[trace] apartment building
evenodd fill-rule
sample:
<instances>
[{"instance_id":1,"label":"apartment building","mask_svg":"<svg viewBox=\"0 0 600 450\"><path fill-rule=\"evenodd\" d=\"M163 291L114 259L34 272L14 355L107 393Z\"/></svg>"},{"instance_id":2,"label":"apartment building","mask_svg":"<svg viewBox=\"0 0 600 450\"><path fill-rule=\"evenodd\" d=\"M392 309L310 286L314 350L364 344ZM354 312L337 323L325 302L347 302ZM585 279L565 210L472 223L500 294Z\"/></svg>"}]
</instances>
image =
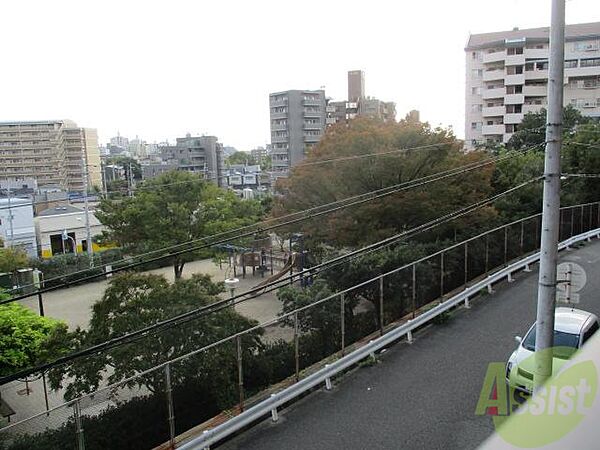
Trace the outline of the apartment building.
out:
<instances>
[{"instance_id":1,"label":"apartment building","mask_svg":"<svg viewBox=\"0 0 600 450\"><path fill-rule=\"evenodd\" d=\"M11 197L12 198L0 198L0 237L2 241L0 247L16 247L26 252L31 257L37 257L37 244L34 223L34 212L33 203L31 199Z\"/></svg>"},{"instance_id":2,"label":"apartment building","mask_svg":"<svg viewBox=\"0 0 600 450\"><path fill-rule=\"evenodd\" d=\"M56 185L65 190L72 192L84 192L84 167L87 166L87 176L88 190L95 186L101 187L101 178L100 161L96 130L78 127L74 122L67 120L51 121L0 122L0 179L12 182L28 179L34 179L40 188L50 185Z\"/></svg>"},{"instance_id":3,"label":"apartment building","mask_svg":"<svg viewBox=\"0 0 600 450\"><path fill-rule=\"evenodd\" d=\"M548 27L520 30L516 28L511 31L471 35L466 46L465 145L468 150L480 144L492 143L506 143L517 129L525 113L538 111L547 105L549 42L550 31ZM565 31L565 58L564 105L574 105L585 116L600 117L600 22L592 23L567 25Z\"/></svg>"},{"instance_id":4,"label":"apartment building","mask_svg":"<svg viewBox=\"0 0 600 450\"><path fill-rule=\"evenodd\" d=\"M209 179L219 186L224 186L223 175L223 170L224 166L222 145L218 142L218 138L214 136L192 136L188 134L183 138L177 138L175 146L159 146L162 161L167 164L179 170L202 173L206 179Z\"/></svg>"},{"instance_id":5,"label":"apartment building","mask_svg":"<svg viewBox=\"0 0 600 450\"><path fill-rule=\"evenodd\" d=\"M274 177L287 176L290 168L301 162L321 138L325 130L326 102L324 90L290 90L282 92L272 93L269 96L272 155L272 168Z\"/></svg>"}]
</instances>

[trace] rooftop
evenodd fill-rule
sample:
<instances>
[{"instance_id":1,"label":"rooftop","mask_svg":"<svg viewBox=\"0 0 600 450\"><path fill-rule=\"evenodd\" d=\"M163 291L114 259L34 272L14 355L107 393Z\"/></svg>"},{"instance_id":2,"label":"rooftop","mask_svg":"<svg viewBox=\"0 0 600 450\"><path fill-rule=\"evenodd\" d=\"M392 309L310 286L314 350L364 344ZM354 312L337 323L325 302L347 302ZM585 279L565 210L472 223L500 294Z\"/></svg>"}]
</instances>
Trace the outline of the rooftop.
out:
<instances>
[{"instance_id":1,"label":"rooftop","mask_svg":"<svg viewBox=\"0 0 600 450\"><path fill-rule=\"evenodd\" d=\"M470 35L466 48L467 50L489 46L503 44L505 40L526 39L536 41L544 40L549 41L550 27L539 27L541 28L519 29L518 28L508 31L504 31L487 33L475 34ZM566 25L565 30L565 40L582 40L588 38L600 38L600 22Z\"/></svg>"}]
</instances>

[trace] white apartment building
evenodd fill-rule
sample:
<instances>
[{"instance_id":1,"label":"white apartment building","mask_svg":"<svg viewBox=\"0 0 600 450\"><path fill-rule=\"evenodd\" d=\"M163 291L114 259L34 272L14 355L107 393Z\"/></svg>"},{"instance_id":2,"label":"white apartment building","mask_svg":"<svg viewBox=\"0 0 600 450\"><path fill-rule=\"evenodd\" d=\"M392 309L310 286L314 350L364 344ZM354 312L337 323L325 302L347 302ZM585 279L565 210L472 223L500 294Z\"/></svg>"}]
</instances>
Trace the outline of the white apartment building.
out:
<instances>
[{"instance_id":1,"label":"white apartment building","mask_svg":"<svg viewBox=\"0 0 600 450\"><path fill-rule=\"evenodd\" d=\"M34 222L34 216L32 200L13 197L11 198L0 198L0 238L2 239L4 247L14 247L22 249L31 257L37 257L37 243Z\"/></svg>"},{"instance_id":2,"label":"white apartment building","mask_svg":"<svg viewBox=\"0 0 600 450\"><path fill-rule=\"evenodd\" d=\"M470 35L466 48L465 147L470 150L479 144L492 143L506 143L517 129L525 113L538 111L547 105L547 93L549 42L549 28L515 29L511 31ZM565 58L564 105L574 105L585 116L600 117L600 22L583 24L567 25L565 31Z\"/></svg>"}]
</instances>

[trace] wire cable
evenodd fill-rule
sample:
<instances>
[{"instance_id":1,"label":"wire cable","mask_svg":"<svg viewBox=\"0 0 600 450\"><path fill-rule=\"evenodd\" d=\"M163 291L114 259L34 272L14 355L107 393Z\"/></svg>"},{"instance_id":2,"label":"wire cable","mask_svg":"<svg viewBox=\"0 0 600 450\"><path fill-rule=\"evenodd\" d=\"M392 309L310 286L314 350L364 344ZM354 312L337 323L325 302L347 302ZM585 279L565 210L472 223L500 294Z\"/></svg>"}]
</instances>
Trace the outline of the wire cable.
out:
<instances>
[{"instance_id":1,"label":"wire cable","mask_svg":"<svg viewBox=\"0 0 600 450\"><path fill-rule=\"evenodd\" d=\"M180 244L133 257L130 259L135 259L161 251L169 251L176 248L189 245L212 238L250 229L257 228L249 232L190 248L174 251L167 254L141 261L136 262L100 273L94 274L72 281L53 286L40 289L28 294L24 294L0 301L0 305L87 281L123 271L163 259L199 250L257 234L255 233L268 231L311 219L352 206L370 201L403 191L468 172L485 166L503 161L521 154L527 150L520 150L498 157L476 162L463 166L403 183L339 201L284 216L277 218L268 219L262 222ZM259 225L288 217L292 217L299 214L309 214L305 216L263 228ZM46 280L45 283L68 277L72 277L79 274L89 272L90 268ZM333 208L322 211L317 210L332 204ZM349 200L353 200L346 204L342 203ZM117 264L123 260L110 263ZM530 147L535 148L541 144ZM343 204L335 206L339 202Z\"/></svg>"},{"instance_id":2,"label":"wire cable","mask_svg":"<svg viewBox=\"0 0 600 450\"><path fill-rule=\"evenodd\" d=\"M174 317L95 345L59 358L54 361L8 375L0 378L0 386L11 381L66 364L76 359L100 353L117 346L128 344L164 330L216 312L223 309L232 307L251 298L249 296L281 282L279 280L263 287L256 288L228 299L224 299L203 307L192 310ZM333 268L340 264L345 263L357 257L362 256L381 249L401 240L429 230L450 221L468 214L493 202L498 199L540 180L544 176L538 176L495 195L434 219L418 226L377 242L332 259L288 277L284 282L303 275Z\"/></svg>"}]
</instances>

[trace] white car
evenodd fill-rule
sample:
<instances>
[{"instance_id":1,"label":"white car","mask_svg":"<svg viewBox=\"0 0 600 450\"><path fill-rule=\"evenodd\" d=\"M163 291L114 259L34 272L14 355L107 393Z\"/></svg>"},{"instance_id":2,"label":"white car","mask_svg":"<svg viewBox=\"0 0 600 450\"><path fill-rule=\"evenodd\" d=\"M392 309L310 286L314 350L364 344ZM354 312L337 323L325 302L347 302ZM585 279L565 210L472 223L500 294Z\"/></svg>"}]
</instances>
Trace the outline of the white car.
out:
<instances>
[{"instance_id":1,"label":"white car","mask_svg":"<svg viewBox=\"0 0 600 450\"><path fill-rule=\"evenodd\" d=\"M554 340L553 375L557 373L568 359L599 329L598 317L594 314L585 311L567 307L560 307L555 310ZM534 323L530 328L524 338L517 336L515 338L519 344L516 350L511 354L506 367L506 382L512 387L526 393L531 393L533 388L534 357L536 333L536 324Z\"/></svg>"}]
</instances>

